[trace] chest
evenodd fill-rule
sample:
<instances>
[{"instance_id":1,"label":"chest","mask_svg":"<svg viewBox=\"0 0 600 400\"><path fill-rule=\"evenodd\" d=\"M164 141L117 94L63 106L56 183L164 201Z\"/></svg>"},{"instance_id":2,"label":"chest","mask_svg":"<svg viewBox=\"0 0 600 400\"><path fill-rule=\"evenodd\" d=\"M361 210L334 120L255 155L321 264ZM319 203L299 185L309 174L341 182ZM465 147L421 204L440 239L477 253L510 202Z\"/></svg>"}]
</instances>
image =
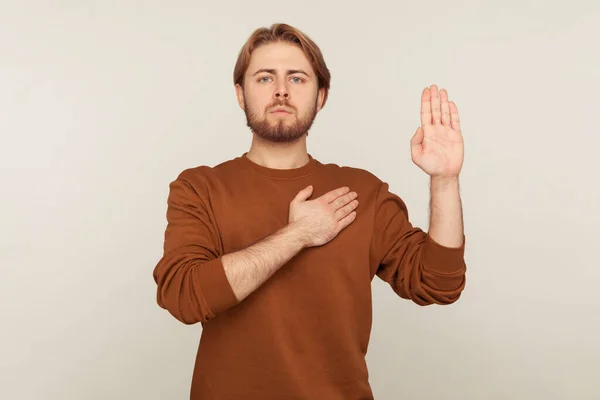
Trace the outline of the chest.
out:
<instances>
[{"instance_id":1,"label":"chest","mask_svg":"<svg viewBox=\"0 0 600 400\"><path fill-rule=\"evenodd\" d=\"M300 190L312 183L315 187L312 199L316 198L333 189L334 184L320 186L310 182L261 182L262 190L257 191L250 181L241 181L234 186L222 187L217 200L212 205L218 228L223 249L225 254L241 250L277 232L288 224L290 203ZM311 282L312 287L330 291L332 281L343 286L352 287L359 283L370 282L369 249L372 225L369 216L368 204L362 204L363 212L359 212L355 221L342 230L338 235L325 245L304 249L291 260L286 267L277 272L274 280L279 281L282 287L287 286L285 282L290 282L289 290L296 290L298 281Z\"/></svg>"},{"instance_id":2,"label":"chest","mask_svg":"<svg viewBox=\"0 0 600 400\"><path fill-rule=\"evenodd\" d=\"M274 185L259 191L251 187L251 182L245 182L234 187L224 188L226 192L219 195L219 200L212 205L223 247L223 251L227 254L247 247L278 231L288 224L289 204L293 197L288 196L285 189Z\"/></svg>"}]
</instances>

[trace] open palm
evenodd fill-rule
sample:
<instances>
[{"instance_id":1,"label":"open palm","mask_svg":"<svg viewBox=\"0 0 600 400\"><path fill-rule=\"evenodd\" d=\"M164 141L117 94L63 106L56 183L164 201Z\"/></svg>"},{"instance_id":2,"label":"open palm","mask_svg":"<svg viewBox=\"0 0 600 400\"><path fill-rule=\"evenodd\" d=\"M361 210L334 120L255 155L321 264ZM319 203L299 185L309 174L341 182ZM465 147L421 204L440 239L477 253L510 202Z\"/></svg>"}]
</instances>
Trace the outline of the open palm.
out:
<instances>
[{"instance_id":1,"label":"open palm","mask_svg":"<svg viewBox=\"0 0 600 400\"><path fill-rule=\"evenodd\" d=\"M411 140L411 157L413 162L431 177L453 178L458 176L462 168L464 156L464 147L457 107L455 103L448 101L448 92L443 88L440 92L435 84L424 89L421 98L421 125Z\"/></svg>"}]
</instances>

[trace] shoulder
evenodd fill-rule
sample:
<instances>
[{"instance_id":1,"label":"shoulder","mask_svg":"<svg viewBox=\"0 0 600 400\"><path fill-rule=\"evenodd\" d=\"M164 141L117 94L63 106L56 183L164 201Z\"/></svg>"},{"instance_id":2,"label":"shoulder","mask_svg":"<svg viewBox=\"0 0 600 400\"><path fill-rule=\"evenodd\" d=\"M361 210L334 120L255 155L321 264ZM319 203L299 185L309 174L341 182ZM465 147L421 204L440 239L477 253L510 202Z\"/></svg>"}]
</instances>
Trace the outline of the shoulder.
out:
<instances>
[{"instance_id":1,"label":"shoulder","mask_svg":"<svg viewBox=\"0 0 600 400\"><path fill-rule=\"evenodd\" d=\"M213 167L205 165L197 165L199 166L190 167L186 168L179 172L171 182L170 187L172 188L176 186L184 186L193 188L197 193L200 188L207 186L206 185L207 180L210 180L212 175L214 175Z\"/></svg>"},{"instance_id":2,"label":"shoulder","mask_svg":"<svg viewBox=\"0 0 600 400\"><path fill-rule=\"evenodd\" d=\"M187 182L193 185L204 184L213 181L218 180L230 175L235 175L237 171L235 163L235 159L230 159L213 166L205 164L201 164L186 168L179 172L175 179L177 181L182 181Z\"/></svg>"}]
</instances>

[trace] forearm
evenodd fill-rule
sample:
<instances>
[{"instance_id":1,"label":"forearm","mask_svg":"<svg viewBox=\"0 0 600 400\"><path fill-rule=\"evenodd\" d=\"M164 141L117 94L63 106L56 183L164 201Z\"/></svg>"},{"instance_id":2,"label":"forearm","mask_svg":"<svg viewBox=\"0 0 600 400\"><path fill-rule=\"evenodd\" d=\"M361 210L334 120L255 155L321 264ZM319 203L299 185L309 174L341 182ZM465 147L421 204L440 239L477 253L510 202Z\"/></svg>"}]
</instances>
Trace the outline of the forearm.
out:
<instances>
[{"instance_id":1,"label":"forearm","mask_svg":"<svg viewBox=\"0 0 600 400\"><path fill-rule=\"evenodd\" d=\"M464 232L462 206L459 189L459 182L458 178L431 178L430 187L431 192L429 236L436 242L445 247L456 248L461 246L463 242Z\"/></svg>"},{"instance_id":2,"label":"forearm","mask_svg":"<svg viewBox=\"0 0 600 400\"><path fill-rule=\"evenodd\" d=\"M302 237L294 225L290 224L273 234L242 250L221 256L226 276L238 300L241 301L265 282L280 268L304 248Z\"/></svg>"}]
</instances>

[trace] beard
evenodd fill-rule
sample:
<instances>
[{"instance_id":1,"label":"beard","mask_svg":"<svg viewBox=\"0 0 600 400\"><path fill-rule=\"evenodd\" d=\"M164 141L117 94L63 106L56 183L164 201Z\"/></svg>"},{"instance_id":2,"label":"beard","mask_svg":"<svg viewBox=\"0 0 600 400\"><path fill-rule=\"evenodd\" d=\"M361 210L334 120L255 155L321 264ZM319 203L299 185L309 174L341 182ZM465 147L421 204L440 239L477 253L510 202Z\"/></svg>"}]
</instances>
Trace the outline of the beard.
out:
<instances>
[{"instance_id":1,"label":"beard","mask_svg":"<svg viewBox=\"0 0 600 400\"><path fill-rule=\"evenodd\" d=\"M245 107L245 113L248 126L252 132L265 141L277 143L290 143L296 141L305 135L308 136L308 132L313 123L317 113L317 99L314 105L305 116L298 118L293 122L289 122L284 119L280 119L273 123L268 121L267 118L259 119L256 113L249 111L249 107ZM286 100L281 101L277 101L266 108L267 111L276 106L282 106L294 109ZM246 99L244 95L244 101L247 106Z\"/></svg>"}]
</instances>

